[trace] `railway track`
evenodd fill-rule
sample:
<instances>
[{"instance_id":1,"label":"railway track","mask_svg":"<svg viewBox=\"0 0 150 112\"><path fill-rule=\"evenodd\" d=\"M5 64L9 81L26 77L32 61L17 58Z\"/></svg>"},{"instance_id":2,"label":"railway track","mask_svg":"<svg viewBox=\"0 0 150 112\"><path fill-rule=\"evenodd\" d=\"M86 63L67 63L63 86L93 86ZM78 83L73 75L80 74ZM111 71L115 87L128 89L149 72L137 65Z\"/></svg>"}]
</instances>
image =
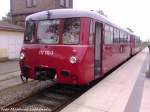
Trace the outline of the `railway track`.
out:
<instances>
[{"instance_id":1,"label":"railway track","mask_svg":"<svg viewBox=\"0 0 150 112\"><path fill-rule=\"evenodd\" d=\"M88 89L91 87L80 86L76 86L64 85L56 84L40 92L35 95L29 97L21 100L15 103L2 107L0 111L11 112L26 112L30 111L31 112L35 111L38 112L57 112L59 111L74 100L82 94Z\"/></svg>"},{"instance_id":2,"label":"railway track","mask_svg":"<svg viewBox=\"0 0 150 112\"><path fill-rule=\"evenodd\" d=\"M0 82L3 81L9 80L14 78L18 77L18 73L21 71L17 70L19 71L13 71L4 73L0 73Z\"/></svg>"}]
</instances>

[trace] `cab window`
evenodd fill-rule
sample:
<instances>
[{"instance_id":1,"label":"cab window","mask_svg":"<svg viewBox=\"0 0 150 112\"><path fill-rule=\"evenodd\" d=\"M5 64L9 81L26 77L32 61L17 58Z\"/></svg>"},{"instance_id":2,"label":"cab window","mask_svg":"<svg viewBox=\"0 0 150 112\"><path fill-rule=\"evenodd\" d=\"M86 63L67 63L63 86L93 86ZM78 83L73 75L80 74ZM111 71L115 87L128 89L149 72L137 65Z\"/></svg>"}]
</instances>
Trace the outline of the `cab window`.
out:
<instances>
[{"instance_id":1,"label":"cab window","mask_svg":"<svg viewBox=\"0 0 150 112\"><path fill-rule=\"evenodd\" d=\"M37 34L37 38L39 43L48 44L58 44L59 42L59 28L60 20L58 19L53 19L55 20L51 20L39 21L38 26Z\"/></svg>"},{"instance_id":2,"label":"cab window","mask_svg":"<svg viewBox=\"0 0 150 112\"><path fill-rule=\"evenodd\" d=\"M80 18L67 18L65 19L64 20L64 25L62 37L62 43L65 44L79 44L80 30Z\"/></svg>"},{"instance_id":3,"label":"cab window","mask_svg":"<svg viewBox=\"0 0 150 112\"><path fill-rule=\"evenodd\" d=\"M26 24L26 26L24 38L25 43L33 43L34 42L35 30L35 22L33 21L27 21Z\"/></svg>"}]
</instances>

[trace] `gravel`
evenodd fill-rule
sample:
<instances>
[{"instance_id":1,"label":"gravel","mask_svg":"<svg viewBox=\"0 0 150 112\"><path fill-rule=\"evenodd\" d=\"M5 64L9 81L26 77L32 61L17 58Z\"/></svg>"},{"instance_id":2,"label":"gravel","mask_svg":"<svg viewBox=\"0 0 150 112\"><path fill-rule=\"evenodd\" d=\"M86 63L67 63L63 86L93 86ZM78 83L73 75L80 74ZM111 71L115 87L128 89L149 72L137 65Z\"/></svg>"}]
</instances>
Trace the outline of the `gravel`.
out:
<instances>
[{"instance_id":1,"label":"gravel","mask_svg":"<svg viewBox=\"0 0 150 112\"><path fill-rule=\"evenodd\" d=\"M11 87L8 88L0 91L0 107L1 107L11 104L20 100L36 93L39 91L49 87L55 83L51 81L40 81L42 82L36 81L31 81L27 83L24 83Z\"/></svg>"}]
</instances>

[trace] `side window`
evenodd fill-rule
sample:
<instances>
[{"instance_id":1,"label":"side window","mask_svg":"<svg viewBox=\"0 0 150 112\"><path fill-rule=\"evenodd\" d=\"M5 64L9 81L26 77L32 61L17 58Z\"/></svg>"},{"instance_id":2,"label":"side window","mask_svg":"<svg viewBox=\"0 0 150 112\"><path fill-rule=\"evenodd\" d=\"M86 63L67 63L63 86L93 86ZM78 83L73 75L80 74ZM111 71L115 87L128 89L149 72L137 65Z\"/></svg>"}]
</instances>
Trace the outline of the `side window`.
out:
<instances>
[{"instance_id":1,"label":"side window","mask_svg":"<svg viewBox=\"0 0 150 112\"><path fill-rule=\"evenodd\" d=\"M120 31L120 43L123 43L124 38L123 40L124 36L124 32L122 31Z\"/></svg>"},{"instance_id":2,"label":"side window","mask_svg":"<svg viewBox=\"0 0 150 112\"><path fill-rule=\"evenodd\" d=\"M140 46L141 42L140 38L136 36L135 42L138 46L139 44Z\"/></svg>"},{"instance_id":3,"label":"side window","mask_svg":"<svg viewBox=\"0 0 150 112\"><path fill-rule=\"evenodd\" d=\"M114 36L113 31L113 27L110 27L110 35L111 43L113 43L113 38Z\"/></svg>"},{"instance_id":4,"label":"side window","mask_svg":"<svg viewBox=\"0 0 150 112\"><path fill-rule=\"evenodd\" d=\"M116 27L114 30L114 43L119 43L119 31Z\"/></svg>"},{"instance_id":5,"label":"side window","mask_svg":"<svg viewBox=\"0 0 150 112\"><path fill-rule=\"evenodd\" d=\"M140 37L138 37L138 43L140 46L141 42Z\"/></svg>"},{"instance_id":6,"label":"side window","mask_svg":"<svg viewBox=\"0 0 150 112\"><path fill-rule=\"evenodd\" d=\"M124 43L127 43L128 41L128 37L127 33L124 33Z\"/></svg>"},{"instance_id":7,"label":"side window","mask_svg":"<svg viewBox=\"0 0 150 112\"><path fill-rule=\"evenodd\" d=\"M94 42L94 34L95 28L95 24L93 20L91 20L90 27L89 39L89 43L91 46Z\"/></svg>"},{"instance_id":8,"label":"side window","mask_svg":"<svg viewBox=\"0 0 150 112\"><path fill-rule=\"evenodd\" d=\"M135 36L135 43L137 46L137 36Z\"/></svg>"},{"instance_id":9,"label":"side window","mask_svg":"<svg viewBox=\"0 0 150 112\"><path fill-rule=\"evenodd\" d=\"M24 41L28 43L32 43L34 41L35 29L35 23L32 21L27 21L26 24L25 34L24 37Z\"/></svg>"},{"instance_id":10,"label":"side window","mask_svg":"<svg viewBox=\"0 0 150 112\"><path fill-rule=\"evenodd\" d=\"M105 44L112 44L113 42L113 27L111 27L107 25L105 25Z\"/></svg>"},{"instance_id":11,"label":"side window","mask_svg":"<svg viewBox=\"0 0 150 112\"><path fill-rule=\"evenodd\" d=\"M130 35L128 33L128 43L130 43Z\"/></svg>"},{"instance_id":12,"label":"side window","mask_svg":"<svg viewBox=\"0 0 150 112\"><path fill-rule=\"evenodd\" d=\"M122 31L120 33L120 43L127 43L127 33Z\"/></svg>"}]
</instances>

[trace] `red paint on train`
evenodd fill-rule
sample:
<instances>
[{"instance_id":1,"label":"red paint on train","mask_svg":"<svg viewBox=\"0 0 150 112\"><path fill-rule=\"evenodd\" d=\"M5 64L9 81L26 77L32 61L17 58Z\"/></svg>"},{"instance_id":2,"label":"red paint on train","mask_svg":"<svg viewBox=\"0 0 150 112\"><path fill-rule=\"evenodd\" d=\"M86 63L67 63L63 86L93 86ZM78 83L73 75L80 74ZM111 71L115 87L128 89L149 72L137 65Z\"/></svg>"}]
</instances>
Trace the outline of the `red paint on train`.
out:
<instances>
[{"instance_id":1,"label":"red paint on train","mask_svg":"<svg viewBox=\"0 0 150 112\"><path fill-rule=\"evenodd\" d=\"M135 35L123 29L112 23L100 15L93 12L80 11L76 11L71 9L60 9L58 10L54 10L46 11L31 15L26 20L26 27L24 43L21 52L20 57L20 61L21 75L30 78L37 80L54 80L59 83L68 84L75 84L79 85L86 84L96 79L105 75L105 73L109 71L116 66L128 58L136 53L140 50L140 44L135 43L137 42L140 43L140 40L137 40Z\"/></svg>"}]
</instances>

